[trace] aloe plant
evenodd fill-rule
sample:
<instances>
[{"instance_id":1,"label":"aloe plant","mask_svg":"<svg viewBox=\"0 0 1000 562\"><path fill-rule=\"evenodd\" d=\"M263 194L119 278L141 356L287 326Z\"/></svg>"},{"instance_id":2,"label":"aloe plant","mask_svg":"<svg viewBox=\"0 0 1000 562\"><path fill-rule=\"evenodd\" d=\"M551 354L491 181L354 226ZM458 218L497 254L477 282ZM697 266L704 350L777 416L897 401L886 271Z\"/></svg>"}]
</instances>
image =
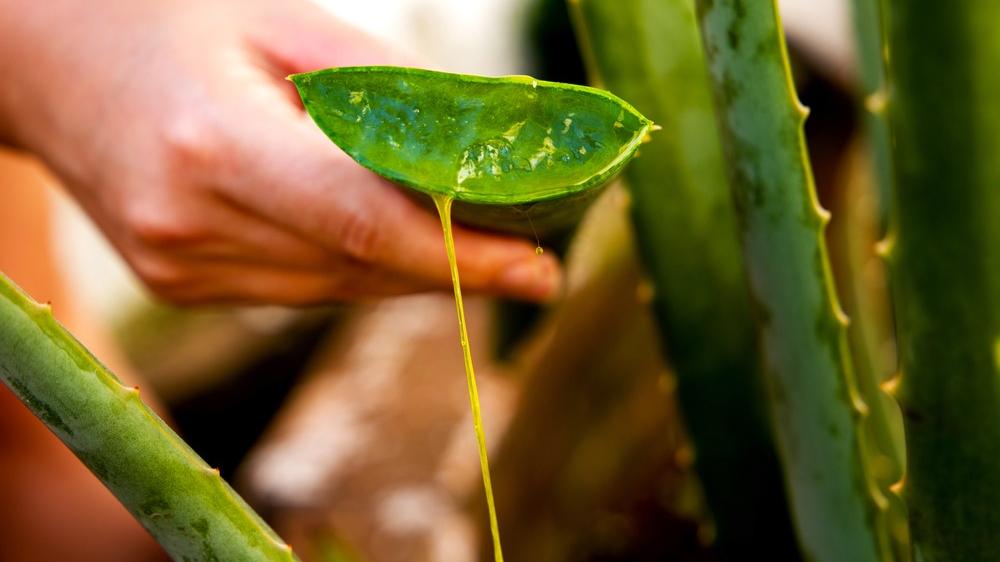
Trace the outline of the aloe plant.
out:
<instances>
[{"instance_id":1,"label":"aloe plant","mask_svg":"<svg viewBox=\"0 0 1000 562\"><path fill-rule=\"evenodd\" d=\"M902 375L895 393L903 411L907 445L907 475L903 489L911 517L913 549L916 560L974 562L1000 559L1000 356L1000 170L996 156L1000 143L1000 75L1000 42L994 28L1000 12L997 2L969 0L946 2L886 0L885 7L889 84L888 113L892 132L895 187L888 256L895 304Z\"/></svg>"},{"instance_id":2,"label":"aloe plant","mask_svg":"<svg viewBox=\"0 0 1000 562\"><path fill-rule=\"evenodd\" d=\"M888 126L885 117L886 86L882 38L881 7L878 0L853 0L852 5L858 68L857 72L859 105L863 110L862 120L868 156L870 182L853 182L838 192L842 214L837 231L829 233L840 247L843 258L837 280L845 309L852 320L848 333L860 392L868 408L869 416L865 423L871 447L871 472L881 492L890 504L887 514L893 544L897 552L897 559L909 559L909 533L905 505L895 489L904 477L906 456L899 407L880 385L892 375L893 366L883 361L885 343L893 337L888 292L882 280L886 274L883 262L876 257L877 240L886 235L892 180Z\"/></svg>"},{"instance_id":3,"label":"aloe plant","mask_svg":"<svg viewBox=\"0 0 1000 562\"><path fill-rule=\"evenodd\" d=\"M771 390L774 394L778 441L783 458L794 517L803 550L811 560L837 562L890 560L892 554L885 517L886 502L867 470L867 436L860 423L867 410L858 393L846 334L847 320L841 312L832 283L823 234L828 217L817 203L803 132L806 111L796 97L775 1L698 0L699 16L735 200L741 223L740 233L752 291L758 303Z\"/></svg>"},{"instance_id":4,"label":"aloe plant","mask_svg":"<svg viewBox=\"0 0 1000 562\"><path fill-rule=\"evenodd\" d=\"M878 201L880 224L880 234L884 234L887 224L888 209L891 201L892 169L888 126L884 112L887 93L885 89L885 70L882 35L881 0L853 0L851 5L858 65L857 77L858 85L857 89L865 116L864 123L875 176L875 184Z\"/></svg>"},{"instance_id":5,"label":"aloe plant","mask_svg":"<svg viewBox=\"0 0 1000 562\"><path fill-rule=\"evenodd\" d=\"M210 468L160 419L140 400L138 388L127 388L52 318L50 306L37 304L0 273L0 378L73 452L100 479L175 560L297 561L291 550L220 477L217 470Z\"/></svg>"},{"instance_id":6,"label":"aloe plant","mask_svg":"<svg viewBox=\"0 0 1000 562\"><path fill-rule=\"evenodd\" d=\"M666 353L677 371L679 399L687 431L694 442L696 467L714 518L719 552L726 559L741 559L754 553L772 560L796 559L798 554L764 400L756 331L742 269L734 212L715 123L711 96L692 0L578 0L570 3L593 82L622 94L663 128L625 172L632 199L631 214L645 269L655 287L653 305Z\"/></svg>"}]
</instances>

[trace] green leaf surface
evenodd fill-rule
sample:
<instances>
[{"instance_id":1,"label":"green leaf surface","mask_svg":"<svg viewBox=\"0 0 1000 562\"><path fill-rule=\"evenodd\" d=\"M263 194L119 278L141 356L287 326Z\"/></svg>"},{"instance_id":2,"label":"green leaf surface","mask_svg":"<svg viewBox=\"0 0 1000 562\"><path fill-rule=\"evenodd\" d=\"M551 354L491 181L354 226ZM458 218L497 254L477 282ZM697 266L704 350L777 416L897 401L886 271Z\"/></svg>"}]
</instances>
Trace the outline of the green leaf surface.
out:
<instances>
[{"instance_id":1,"label":"green leaf surface","mask_svg":"<svg viewBox=\"0 0 1000 562\"><path fill-rule=\"evenodd\" d=\"M624 173L632 201L632 221L645 271L655 288L652 306L662 337L662 346L677 375L678 398L695 452L695 466L715 523L716 549L721 560L763 559L778 562L799 559L764 396L758 337L742 265L734 207L729 189L693 0L578 0L572 3L578 33L594 80L628 98L635 106L663 127Z\"/></svg>"},{"instance_id":2,"label":"green leaf surface","mask_svg":"<svg viewBox=\"0 0 1000 562\"><path fill-rule=\"evenodd\" d=\"M426 195L447 195L459 203L497 207L522 207L543 202L563 201L571 210L582 206L571 201L586 201L632 157L652 124L623 100L599 89L541 81L523 76L493 78L396 67L343 67L290 76L309 114L328 137L360 164L387 178ZM524 214L484 209L472 213L455 207L458 219L504 230L523 231ZM550 224L539 225L554 230L572 223L579 214L543 205L544 213L532 212Z\"/></svg>"},{"instance_id":3,"label":"green leaf surface","mask_svg":"<svg viewBox=\"0 0 1000 562\"><path fill-rule=\"evenodd\" d=\"M0 273L0 380L73 451L176 561L291 562L297 560L290 549L212 469L140 400L138 388L125 387L54 319L49 306L37 304Z\"/></svg>"},{"instance_id":4,"label":"green leaf surface","mask_svg":"<svg viewBox=\"0 0 1000 562\"><path fill-rule=\"evenodd\" d=\"M886 501L870 473L868 435L863 426L868 409L859 394L847 337L847 318L843 315L834 290L823 232L829 217L817 202L803 129L806 112L795 93L776 0L696 0L737 212L746 266L761 322L768 378L773 395L777 437L784 464L799 539L806 558L813 562L885 562L893 559L886 517Z\"/></svg>"},{"instance_id":5,"label":"green leaf surface","mask_svg":"<svg viewBox=\"0 0 1000 562\"><path fill-rule=\"evenodd\" d=\"M890 122L895 179L887 257L891 275L901 373L895 394L903 412L907 452L907 474L901 491L909 508L914 559L925 562L982 562L1000 560L1000 164L1000 35L996 32L1000 3L989 0L934 1L924 0L888 0L883 3L889 57L887 114Z\"/></svg>"}]
</instances>

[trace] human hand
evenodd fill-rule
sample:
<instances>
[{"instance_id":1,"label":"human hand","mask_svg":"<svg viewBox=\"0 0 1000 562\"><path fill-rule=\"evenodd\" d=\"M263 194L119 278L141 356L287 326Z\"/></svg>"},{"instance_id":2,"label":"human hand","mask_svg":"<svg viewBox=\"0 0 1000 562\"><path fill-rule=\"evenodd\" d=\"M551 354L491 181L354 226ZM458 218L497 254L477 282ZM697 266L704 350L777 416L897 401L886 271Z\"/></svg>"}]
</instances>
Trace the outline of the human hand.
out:
<instances>
[{"instance_id":1,"label":"human hand","mask_svg":"<svg viewBox=\"0 0 1000 562\"><path fill-rule=\"evenodd\" d=\"M0 131L9 141L42 155L139 276L159 296L175 303L266 303L296 305L409 293L450 287L450 279L438 220L376 175L360 167L325 138L304 113L285 75L332 66L408 63L407 59L338 21L305 0L211 0L104 0L98 3L75 0L0 0L3 11L20 15L0 23ZM549 255L537 256L531 243L456 227L455 236L463 288L534 300L550 298L559 284L559 266Z\"/></svg>"}]
</instances>

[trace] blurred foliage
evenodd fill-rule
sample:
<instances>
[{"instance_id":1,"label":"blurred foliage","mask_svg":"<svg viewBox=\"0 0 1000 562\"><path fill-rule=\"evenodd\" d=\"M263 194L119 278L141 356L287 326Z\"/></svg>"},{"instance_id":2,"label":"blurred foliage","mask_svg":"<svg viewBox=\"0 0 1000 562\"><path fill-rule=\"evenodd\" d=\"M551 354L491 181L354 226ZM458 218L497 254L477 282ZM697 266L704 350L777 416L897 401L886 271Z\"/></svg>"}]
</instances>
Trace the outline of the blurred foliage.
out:
<instances>
[{"instance_id":1,"label":"blurred foliage","mask_svg":"<svg viewBox=\"0 0 1000 562\"><path fill-rule=\"evenodd\" d=\"M692 468L692 452L683 435L674 400L675 377L666 370L658 350L655 329L648 309L649 287L642 284L626 220L627 196L618 188L601 200L581 229L569 254L571 290L565 302L551 315L518 364L523 377L523 395L499 454L494 459L497 501L506 551L512 560L591 561L714 560L709 547L712 535Z\"/></svg>"},{"instance_id":2,"label":"blurred foliage","mask_svg":"<svg viewBox=\"0 0 1000 562\"><path fill-rule=\"evenodd\" d=\"M900 374L894 393L903 412L907 452L906 479L899 484L911 516L913 557L926 562L956 561L969 562L1000 559L1000 394L1000 167L997 160L1000 144L1000 39L994 26L1000 16L1000 3L987 0L966 0L944 3L925 0L882 1L888 68L888 95L885 106L891 131L894 183L889 234L883 248L889 267L899 346Z\"/></svg>"},{"instance_id":3,"label":"blurred foliage","mask_svg":"<svg viewBox=\"0 0 1000 562\"><path fill-rule=\"evenodd\" d=\"M712 96L692 2L688 0L576 0L576 24L594 82L621 94L662 127L643 148L643 155L624 173L632 200L630 211L637 246L654 292L651 306L658 324L662 349L677 373L679 405L694 448L695 464L718 531L717 550L724 560L753 555L776 560L796 560L799 556L785 499L783 480L774 444L764 390L756 324L741 263L737 224L716 125ZM734 471L744 475L739 481L731 478Z\"/></svg>"}]
</instances>

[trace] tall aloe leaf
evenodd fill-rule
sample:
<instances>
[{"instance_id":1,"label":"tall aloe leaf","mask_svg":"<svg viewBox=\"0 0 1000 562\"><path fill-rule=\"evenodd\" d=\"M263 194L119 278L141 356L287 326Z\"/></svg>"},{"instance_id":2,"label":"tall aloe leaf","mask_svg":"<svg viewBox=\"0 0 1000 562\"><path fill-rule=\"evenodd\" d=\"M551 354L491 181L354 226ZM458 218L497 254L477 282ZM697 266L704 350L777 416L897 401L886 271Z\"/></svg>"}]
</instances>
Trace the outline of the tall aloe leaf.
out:
<instances>
[{"instance_id":1,"label":"tall aloe leaf","mask_svg":"<svg viewBox=\"0 0 1000 562\"><path fill-rule=\"evenodd\" d=\"M909 541L905 506L896 489L903 478L905 466L905 449L901 414L898 405L882 386L893 375L895 366L887 361L885 349L892 337L890 302L883 259L876 254L881 229L874 194L869 159L861 157L860 144L855 142L851 157L845 165L847 181L839 182L831 197L833 207L839 215L831 223L826 237L830 244L832 261L840 266L834 272L839 295L844 308L851 319L848 336L859 392L867 407L868 414L862 421L863 430L867 433L869 468L874 481L889 504L886 515L893 545L900 560L909 559L908 549Z\"/></svg>"},{"instance_id":2,"label":"tall aloe leaf","mask_svg":"<svg viewBox=\"0 0 1000 562\"><path fill-rule=\"evenodd\" d=\"M891 197L892 173L888 126L885 117L885 72L881 24L882 24L880 0L852 0L852 11L858 67L858 92L862 99L865 112L865 127L872 156L878 199L881 233L886 227L888 209Z\"/></svg>"},{"instance_id":3,"label":"tall aloe leaf","mask_svg":"<svg viewBox=\"0 0 1000 562\"><path fill-rule=\"evenodd\" d=\"M93 472L176 560L261 561L297 561L289 546L285 545L239 496L139 399L138 389L123 387L116 378L53 319L49 306L36 304L0 273L0 378Z\"/></svg>"},{"instance_id":4,"label":"tall aloe leaf","mask_svg":"<svg viewBox=\"0 0 1000 562\"><path fill-rule=\"evenodd\" d=\"M886 235L891 192L892 171L888 125L885 116L886 89L880 0L853 0L851 4L858 66L857 89L862 115L871 181L854 181L837 192L843 214L836 232L829 233L842 253L842 268L837 279L844 307L852 320L849 336L860 392L871 412L865 424L870 436L872 474L890 505L887 515L893 543L900 559L909 558L908 549L909 542L906 512L902 499L894 490L903 477L905 469L905 448L902 436L902 423L898 406L880 385L892 372L893 367L881 360L885 343L893 337L884 262L876 257L876 241Z\"/></svg>"},{"instance_id":5,"label":"tall aloe leaf","mask_svg":"<svg viewBox=\"0 0 1000 562\"><path fill-rule=\"evenodd\" d=\"M770 385L775 398L776 428L801 545L809 559L821 562L865 562L891 559L891 553L885 521L886 501L867 472L866 435L860 427L866 408L858 395L846 334L847 322L836 299L822 231L828 218L816 198L803 132L806 110L797 99L789 68L779 14L774 1L698 0L697 4L735 201L741 222L741 238L752 291L759 304Z\"/></svg>"},{"instance_id":6,"label":"tall aloe leaf","mask_svg":"<svg viewBox=\"0 0 1000 562\"><path fill-rule=\"evenodd\" d=\"M751 311L736 232L736 221L726 178L692 0L580 0L573 3L580 42L585 48L594 81L625 96L643 113L664 127L625 171L633 203L630 209L645 267L655 288L654 309L668 355L678 375L678 394L687 428L696 449L696 467L716 524L717 545L724 559L741 559L753 555L771 560L796 559L797 551L762 393L757 337Z\"/></svg>"},{"instance_id":7,"label":"tall aloe leaf","mask_svg":"<svg viewBox=\"0 0 1000 562\"><path fill-rule=\"evenodd\" d=\"M916 560L977 562L1000 559L1000 162L1000 38L995 28L1000 18L1000 3L986 0L931 1L927 0L887 0L886 7L890 95L888 109L894 144L893 160L896 177L889 255L899 336L901 377L896 395L903 411L907 445L907 475L903 492L909 508Z\"/></svg>"}]
</instances>

